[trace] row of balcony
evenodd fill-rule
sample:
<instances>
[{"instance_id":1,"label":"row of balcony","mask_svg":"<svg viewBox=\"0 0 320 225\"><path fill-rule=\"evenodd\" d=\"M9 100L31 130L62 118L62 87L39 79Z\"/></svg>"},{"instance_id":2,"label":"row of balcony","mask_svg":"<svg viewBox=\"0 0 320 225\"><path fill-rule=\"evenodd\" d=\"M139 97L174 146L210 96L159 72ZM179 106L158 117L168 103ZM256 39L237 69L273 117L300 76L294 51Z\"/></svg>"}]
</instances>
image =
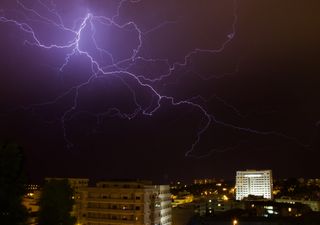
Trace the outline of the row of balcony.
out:
<instances>
[{"instance_id":1,"label":"row of balcony","mask_svg":"<svg viewBox=\"0 0 320 225\"><path fill-rule=\"evenodd\" d=\"M86 210L84 211L91 212L97 212L109 214L109 213L123 215L136 215L143 214L143 211L141 210L128 209L124 210L120 209L101 208L92 207L88 207L84 209Z\"/></svg>"},{"instance_id":2,"label":"row of balcony","mask_svg":"<svg viewBox=\"0 0 320 225\"><path fill-rule=\"evenodd\" d=\"M92 202L97 202L112 203L116 204L119 203L123 203L140 204L144 204L144 201L141 199L131 199L115 198L92 197L88 197L85 201Z\"/></svg>"},{"instance_id":3,"label":"row of balcony","mask_svg":"<svg viewBox=\"0 0 320 225\"><path fill-rule=\"evenodd\" d=\"M84 221L91 223L90 222L94 223L97 222L100 224L102 223L109 224L121 224L119 225L124 224L144 224L141 221L131 220L112 219L102 218L86 218Z\"/></svg>"}]
</instances>

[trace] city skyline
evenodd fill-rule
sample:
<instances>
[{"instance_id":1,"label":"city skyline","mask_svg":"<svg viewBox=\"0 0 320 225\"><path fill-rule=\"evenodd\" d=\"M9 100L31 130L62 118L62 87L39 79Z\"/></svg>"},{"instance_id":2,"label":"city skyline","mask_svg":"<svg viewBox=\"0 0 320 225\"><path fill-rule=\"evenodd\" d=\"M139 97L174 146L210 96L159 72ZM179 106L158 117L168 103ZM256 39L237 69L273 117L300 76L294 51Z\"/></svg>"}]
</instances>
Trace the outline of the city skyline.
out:
<instances>
[{"instance_id":1,"label":"city skyline","mask_svg":"<svg viewBox=\"0 0 320 225\"><path fill-rule=\"evenodd\" d=\"M310 4L281 2L273 0L264 3L251 0L245 1L234 0L197 3L193 1L166 0L162 1L125 0L89 1L11 1L7 0L0 3L0 53L0 141L9 140L18 144L24 149L26 166L31 181L38 181L46 177L89 177L94 179L127 178L149 179L166 183L180 179L189 182L194 179L204 177L215 177L233 180L235 171L249 169L272 169L276 178L300 177L317 178L320 173L314 169L320 155L320 84L318 56L320 34L318 30L320 2L311 0Z\"/></svg>"},{"instance_id":2,"label":"city skyline","mask_svg":"<svg viewBox=\"0 0 320 225\"><path fill-rule=\"evenodd\" d=\"M266 224L272 224L276 221L286 224L300 224L299 221L308 222L315 222L319 220L320 205L319 196L320 179L300 180L288 180L276 181L272 186L272 170L259 171L247 170L245 171L237 171L237 187L229 183L224 182L218 179L197 179L190 185L179 183L167 185L156 184L151 181L143 180L108 180L91 182L87 179L81 178L46 178L43 185L27 185L27 193L24 197L23 203L31 213L30 224L36 224L39 207L39 200L43 194L48 192L50 186L60 185L67 184L73 189L73 199L75 199L70 215L74 216L77 224L89 225L97 223L110 223L114 224L125 223L160 224L166 224L185 225L189 221L205 220L210 221L214 224L226 224L226 221L240 221L242 225L250 221L262 221ZM273 198L270 198L270 190L261 189L261 185L271 185ZM250 196L244 189L248 188L245 179L248 178Z\"/></svg>"}]
</instances>

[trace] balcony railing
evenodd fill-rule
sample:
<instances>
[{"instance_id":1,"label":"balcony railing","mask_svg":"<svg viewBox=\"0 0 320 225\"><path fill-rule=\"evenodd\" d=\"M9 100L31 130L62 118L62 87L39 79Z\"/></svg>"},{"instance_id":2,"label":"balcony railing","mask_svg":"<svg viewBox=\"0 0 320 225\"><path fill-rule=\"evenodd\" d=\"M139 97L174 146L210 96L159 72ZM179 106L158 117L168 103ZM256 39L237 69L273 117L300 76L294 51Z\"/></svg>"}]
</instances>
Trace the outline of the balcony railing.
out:
<instances>
[{"instance_id":1,"label":"balcony railing","mask_svg":"<svg viewBox=\"0 0 320 225\"><path fill-rule=\"evenodd\" d=\"M89 217L85 219L88 222L96 222L110 224L143 224L140 221L132 220L113 219L103 218L89 218Z\"/></svg>"},{"instance_id":2,"label":"balcony railing","mask_svg":"<svg viewBox=\"0 0 320 225\"><path fill-rule=\"evenodd\" d=\"M131 215L143 214L143 212L142 210L126 209L125 210L121 209L106 208L94 207L87 207L84 209L88 212L100 212L108 214L113 214L126 215L130 214Z\"/></svg>"},{"instance_id":3,"label":"balcony railing","mask_svg":"<svg viewBox=\"0 0 320 225\"><path fill-rule=\"evenodd\" d=\"M88 202L96 202L113 203L115 204L120 203L125 203L140 204L144 204L144 201L140 199L128 199L116 198L118 199L114 198L109 198L93 197L89 197L85 200Z\"/></svg>"}]
</instances>

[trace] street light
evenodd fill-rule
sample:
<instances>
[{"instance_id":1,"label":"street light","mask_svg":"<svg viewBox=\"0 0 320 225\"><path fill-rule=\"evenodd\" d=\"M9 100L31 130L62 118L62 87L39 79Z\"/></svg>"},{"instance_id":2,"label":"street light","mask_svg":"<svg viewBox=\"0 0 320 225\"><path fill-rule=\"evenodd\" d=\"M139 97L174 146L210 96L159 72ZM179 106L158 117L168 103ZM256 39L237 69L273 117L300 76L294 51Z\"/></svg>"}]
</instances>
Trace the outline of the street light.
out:
<instances>
[{"instance_id":1,"label":"street light","mask_svg":"<svg viewBox=\"0 0 320 225\"><path fill-rule=\"evenodd\" d=\"M238 225L238 220L234 219L232 224L234 225Z\"/></svg>"}]
</instances>

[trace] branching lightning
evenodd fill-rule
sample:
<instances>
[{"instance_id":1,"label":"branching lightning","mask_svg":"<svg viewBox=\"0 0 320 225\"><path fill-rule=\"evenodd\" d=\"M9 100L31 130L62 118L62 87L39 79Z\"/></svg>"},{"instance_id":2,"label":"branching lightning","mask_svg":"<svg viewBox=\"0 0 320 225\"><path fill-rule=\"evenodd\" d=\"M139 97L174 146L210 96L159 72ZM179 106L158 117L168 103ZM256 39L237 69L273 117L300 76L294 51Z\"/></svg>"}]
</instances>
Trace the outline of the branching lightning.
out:
<instances>
[{"instance_id":1,"label":"branching lightning","mask_svg":"<svg viewBox=\"0 0 320 225\"><path fill-rule=\"evenodd\" d=\"M67 33L73 37L66 43L47 43L39 38L38 34L29 22L31 18L28 18L23 21L7 17L3 10L0 15L0 22L14 25L16 28L29 35L29 39L25 40L25 44L31 46L47 50L56 49L66 50L66 53L63 62L58 69L63 74L66 67L70 66L70 60L74 57L81 55L89 60L91 68L91 73L87 80L70 88L52 100L44 103L34 104L25 108L30 109L47 105L53 105L66 96L72 94L73 98L73 102L69 108L65 110L60 120L64 138L68 146L72 148L73 144L69 137L66 122L72 120L74 116L80 113L87 113L96 117L98 123L106 116L116 116L121 118L130 120L141 114L147 116L151 116L159 110L163 101L170 102L171 105L177 107L184 105L196 109L203 117L204 122L199 129L192 145L185 153L185 156L198 157L205 157L220 149L209 150L205 155L199 156L195 151L196 146L199 144L204 133L213 125L217 124L228 128L259 135L268 135L277 136L304 145L297 140L278 132L270 131L261 131L249 128L241 127L225 122L221 121L206 109L205 104L207 100L200 96L196 96L183 100L178 100L173 96L166 95L157 89L157 84L172 76L177 69L188 66L191 62L191 58L199 54L218 54L224 51L227 47L234 39L236 35L236 27L238 19L237 12L237 0L233 1L234 8L233 11L233 21L230 25L232 31L225 35L225 39L217 49L206 49L196 48L186 54L181 61L170 63L168 59L164 59L144 58L140 52L144 45L144 37L172 23L178 23L178 21L165 21L146 31L142 31L137 23L131 21L121 24L117 22L125 3L138 4L143 0L120 0L117 7L116 12L113 16L109 17L99 15L89 12L81 18L75 18L73 27L66 26L63 22L63 18L56 9L53 0L48 4L40 0L36 2L48 11L46 12L51 16L46 16L35 9L28 6L21 1L17 0L17 4L21 10L33 14L32 18ZM124 113L120 109L112 107L102 113L80 112L77 108L79 100L79 95L82 89L98 79L107 79L109 76L118 79L132 93L132 100L136 108L130 113ZM117 60L109 50L99 46L96 38L97 30L97 25L108 27L115 27L121 30L130 30L135 32L138 42L136 47L132 49L129 57L125 59ZM139 62L150 62L161 63L166 66L165 73L153 78L148 77L143 74L137 74L130 72L130 68ZM135 89L123 77L130 77L137 84L139 88L148 89L152 96L153 101L147 106L140 105L137 99ZM110 63L104 64L84 46L81 43L84 35L88 38L88 31L95 52L99 52L100 56L107 57ZM213 96L219 101L223 103L227 108L240 117L243 116L235 107L228 103L218 96ZM217 77L213 76L205 79L212 79Z\"/></svg>"}]
</instances>

